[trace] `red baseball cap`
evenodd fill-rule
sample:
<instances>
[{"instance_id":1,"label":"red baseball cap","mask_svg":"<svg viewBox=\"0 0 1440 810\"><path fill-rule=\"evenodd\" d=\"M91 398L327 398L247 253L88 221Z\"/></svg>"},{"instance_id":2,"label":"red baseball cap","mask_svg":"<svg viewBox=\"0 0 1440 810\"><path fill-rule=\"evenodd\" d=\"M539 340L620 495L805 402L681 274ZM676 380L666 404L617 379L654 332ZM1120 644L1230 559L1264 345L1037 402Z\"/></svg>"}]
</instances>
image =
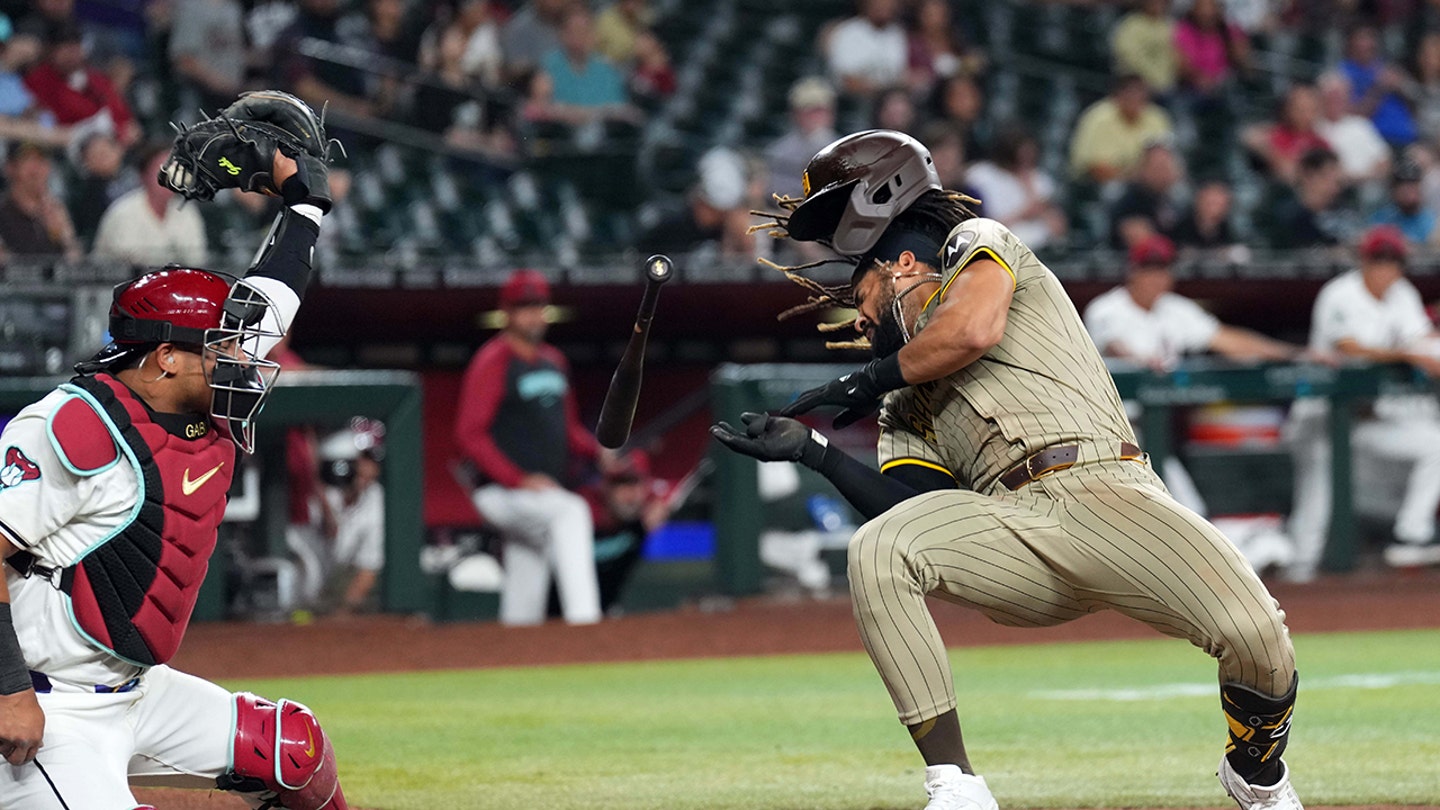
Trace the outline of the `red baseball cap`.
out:
<instances>
[{"instance_id":1,"label":"red baseball cap","mask_svg":"<svg viewBox=\"0 0 1440 810\"><path fill-rule=\"evenodd\" d=\"M499 304L501 308L509 308L526 305L542 305L550 303L550 286L544 275L533 269L520 269L513 272L502 287L499 296Z\"/></svg>"},{"instance_id":2,"label":"red baseball cap","mask_svg":"<svg viewBox=\"0 0 1440 810\"><path fill-rule=\"evenodd\" d=\"M626 481L634 482L648 480L652 474L648 455L642 451L635 450L630 452L618 459L615 465L605 475L606 480L615 482Z\"/></svg>"},{"instance_id":3,"label":"red baseball cap","mask_svg":"<svg viewBox=\"0 0 1440 810\"><path fill-rule=\"evenodd\" d=\"M1160 234L1153 234L1143 238L1131 246L1129 250L1129 262L1132 267L1140 267L1167 266L1173 263L1176 257L1176 250L1172 241Z\"/></svg>"},{"instance_id":4,"label":"red baseball cap","mask_svg":"<svg viewBox=\"0 0 1440 810\"><path fill-rule=\"evenodd\" d=\"M1409 246L1402 231L1394 225L1377 225L1366 231L1362 236L1358 246L1358 252L1362 259L1388 259L1404 263L1409 253Z\"/></svg>"}]
</instances>

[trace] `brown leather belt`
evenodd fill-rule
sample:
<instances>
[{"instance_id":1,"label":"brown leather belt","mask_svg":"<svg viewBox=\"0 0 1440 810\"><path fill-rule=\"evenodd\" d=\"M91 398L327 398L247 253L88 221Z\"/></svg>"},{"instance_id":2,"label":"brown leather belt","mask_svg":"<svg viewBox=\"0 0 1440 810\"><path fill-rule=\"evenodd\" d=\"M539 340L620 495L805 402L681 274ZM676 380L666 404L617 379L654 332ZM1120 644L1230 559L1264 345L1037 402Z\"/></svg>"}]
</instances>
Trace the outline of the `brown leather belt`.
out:
<instances>
[{"instance_id":1,"label":"brown leather belt","mask_svg":"<svg viewBox=\"0 0 1440 810\"><path fill-rule=\"evenodd\" d=\"M1012 492L1042 476L1074 466L1079 457L1079 445L1058 445L1045 448L1033 454L1001 476L998 480ZM1143 451L1137 446L1127 441L1119 444L1119 460L1132 460L1140 457Z\"/></svg>"}]
</instances>

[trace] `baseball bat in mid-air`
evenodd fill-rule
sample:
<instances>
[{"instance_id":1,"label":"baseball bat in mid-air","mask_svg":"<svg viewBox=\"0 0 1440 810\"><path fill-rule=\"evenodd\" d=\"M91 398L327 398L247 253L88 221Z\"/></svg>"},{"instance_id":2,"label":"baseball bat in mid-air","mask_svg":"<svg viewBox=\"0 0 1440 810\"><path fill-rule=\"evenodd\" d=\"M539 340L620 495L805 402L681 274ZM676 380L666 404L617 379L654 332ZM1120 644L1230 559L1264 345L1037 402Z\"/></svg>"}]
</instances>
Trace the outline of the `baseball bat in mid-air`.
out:
<instances>
[{"instance_id":1,"label":"baseball bat in mid-air","mask_svg":"<svg viewBox=\"0 0 1440 810\"><path fill-rule=\"evenodd\" d=\"M646 260L646 284L632 333L627 346L613 376L601 409L595 435L602 446L613 449L621 447L629 437L641 387L644 359L650 326L657 305L660 286L673 276L673 262L665 255L655 255Z\"/></svg>"}]
</instances>

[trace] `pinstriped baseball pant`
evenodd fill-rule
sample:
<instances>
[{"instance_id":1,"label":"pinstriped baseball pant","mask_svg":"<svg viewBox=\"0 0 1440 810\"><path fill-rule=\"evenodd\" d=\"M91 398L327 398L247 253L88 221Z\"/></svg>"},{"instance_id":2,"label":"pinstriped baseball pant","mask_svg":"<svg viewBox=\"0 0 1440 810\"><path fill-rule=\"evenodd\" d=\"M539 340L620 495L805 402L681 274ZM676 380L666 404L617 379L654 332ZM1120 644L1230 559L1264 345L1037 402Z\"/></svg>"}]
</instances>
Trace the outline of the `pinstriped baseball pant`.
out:
<instances>
[{"instance_id":1,"label":"pinstriped baseball pant","mask_svg":"<svg viewBox=\"0 0 1440 810\"><path fill-rule=\"evenodd\" d=\"M1011 492L999 485L989 494L955 490L930 492L908 500L863 525L849 544L848 565L855 615L864 644L887 687L904 724L914 725L957 707L944 644L925 604L926 595L977 609L998 623L1024 627L1052 626L1103 609L1118 610L1168 635L1187 639L1218 660L1221 682L1235 682L1276 697L1288 691L1294 672L1294 655L1282 611L1238 550L1213 526L1173 500L1147 464L1135 461L1106 461L1080 465L1046 476Z\"/></svg>"}]
</instances>

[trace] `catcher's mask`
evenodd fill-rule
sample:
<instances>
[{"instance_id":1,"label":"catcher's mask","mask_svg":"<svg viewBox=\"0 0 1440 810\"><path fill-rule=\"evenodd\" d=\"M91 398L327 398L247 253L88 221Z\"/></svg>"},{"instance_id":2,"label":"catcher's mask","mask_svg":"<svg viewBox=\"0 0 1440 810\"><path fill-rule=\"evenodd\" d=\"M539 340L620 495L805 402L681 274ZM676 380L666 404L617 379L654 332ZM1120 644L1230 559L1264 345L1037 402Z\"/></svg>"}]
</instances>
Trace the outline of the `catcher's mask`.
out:
<instances>
[{"instance_id":1,"label":"catcher's mask","mask_svg":"<svg viewBox=\"0 0 1440 810\"><path fill-rule=\"evenodd\" d=\"M928 149L913 137L892 130L870 130L839 138L812 157L802 178L805 197L789 216L785 229L792 240L826 242L837 252L851 257L870 251L891 221L928 190L942 187Z\"/></svg>"},{"instance_id":2,"label":"catcher's mask","mask_svg":"<svg viewBox=\"0 0 1440 810\"><path fill-rule=\"evenodd\" d=\"M244 281L216 272L171 265L115 286L110 313L111 342L89 360L76 365L77 373L88 374L111 369L120 362L167 342L196 347L201 352L208 384L212 391L210 415L215 426L247 453L254 451L254 422L279 373L279 364L265 359L262 354L282 336L265 319L273 304L264 293Z\"/></svg>"}]
</instances>

